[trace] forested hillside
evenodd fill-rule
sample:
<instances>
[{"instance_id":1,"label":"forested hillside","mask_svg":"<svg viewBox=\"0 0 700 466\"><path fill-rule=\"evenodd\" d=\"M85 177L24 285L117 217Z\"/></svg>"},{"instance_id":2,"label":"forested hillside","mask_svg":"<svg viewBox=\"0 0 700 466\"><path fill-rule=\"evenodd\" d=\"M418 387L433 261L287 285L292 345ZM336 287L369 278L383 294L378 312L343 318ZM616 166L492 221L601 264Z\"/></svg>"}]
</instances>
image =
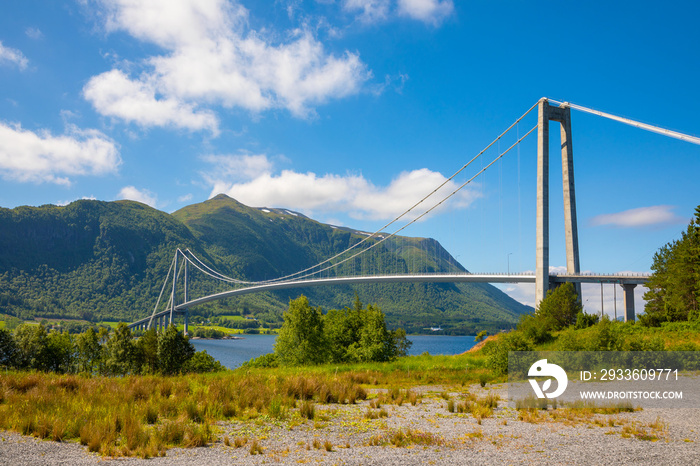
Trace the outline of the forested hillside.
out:
<instances>
[{"instance_id":1,"label":"forested hillside","mask_svg":"<svg viewBox=\"0 0 700 466\"><path fill-rule=\"evenodd\" d=\"M70 317L91 320L130 320L150 314L152 310L176 248L189 248L208 264L232 277L249 280L263 280L294 272L339 252L363 238L361 232L323 224L288 210L250 208L226 196L220 195L205 202L186 207L171 215L132 201L105 202L81 200L64 207L49 206L0 209L0 312L22 318L40 317ZM272 293L253 294L201 306L192 310L204 316L215 314L250 315L273 326L280 324L290 299L305 294L313 305L327 309L344 307L357 294L363 302L378 304L386 314L390 327L401 326L410 332L418 332L427 327L439 325L449 333L469 333L483 328L494 329L513 326L520 314L529 310L490 285L470 284L399 284L321 287ZM385 241L370 260L379 268L391 266L391 271L424 272L465 270L433 239L404 237ZM205 285L194 278L190 284L192 296L203 291ZM413 258L430 250L430 257L419 262ZM363 266L359 262L346 267Z\"/></svg>"}]
</instances>

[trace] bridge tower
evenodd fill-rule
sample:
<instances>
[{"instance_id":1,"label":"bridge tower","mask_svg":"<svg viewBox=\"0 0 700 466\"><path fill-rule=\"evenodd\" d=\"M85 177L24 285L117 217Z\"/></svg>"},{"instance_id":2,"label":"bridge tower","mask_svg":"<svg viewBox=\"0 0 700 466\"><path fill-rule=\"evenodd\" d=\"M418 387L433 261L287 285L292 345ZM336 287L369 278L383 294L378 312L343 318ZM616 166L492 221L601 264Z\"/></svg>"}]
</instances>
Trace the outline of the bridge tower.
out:
<instances>
[{"instance_id":1,"label":"bridge tower","mask_svg":"<svg viewBox=\"0 0 700 466\"><path fill-rule=\"evenodd\" d=\"M567 267L567 274L579 274L580 270L574 179L571 119L569 106L564 104L557 107L551 106L546 98L541 98L538 104L538 148L537 193L536 248L536 307L544 299L550 286L549 263L549 122L554 121L560 123L565 226ZM575 283L577 295L581 297L581 283Z\"/></svg>"}]
</instances>

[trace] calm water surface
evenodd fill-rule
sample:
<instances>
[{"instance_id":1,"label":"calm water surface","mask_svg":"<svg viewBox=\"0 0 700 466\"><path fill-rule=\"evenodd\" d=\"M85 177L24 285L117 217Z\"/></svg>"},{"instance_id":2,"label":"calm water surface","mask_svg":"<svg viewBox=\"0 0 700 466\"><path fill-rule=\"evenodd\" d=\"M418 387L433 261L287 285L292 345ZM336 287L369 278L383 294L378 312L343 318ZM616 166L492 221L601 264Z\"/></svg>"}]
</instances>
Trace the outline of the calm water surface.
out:
<instances>
[{"instance_id":1,"label":"calm water surface","mask_svg":"<svg viewBox=\"0 0 700 466\"><path fill-rule=\"evenodd\" d=\"M245 335L243 339L235 340L190 340L198 351L204 350L228 368L234 368L239 366L244 362L261 355L272 352L276 335ZM417 355L427 352L432 355L452 355L461 353L471 348L475 343L474 336L415 335L407 337L413 344L408 354Z\"/></svg>"}]
</instances>

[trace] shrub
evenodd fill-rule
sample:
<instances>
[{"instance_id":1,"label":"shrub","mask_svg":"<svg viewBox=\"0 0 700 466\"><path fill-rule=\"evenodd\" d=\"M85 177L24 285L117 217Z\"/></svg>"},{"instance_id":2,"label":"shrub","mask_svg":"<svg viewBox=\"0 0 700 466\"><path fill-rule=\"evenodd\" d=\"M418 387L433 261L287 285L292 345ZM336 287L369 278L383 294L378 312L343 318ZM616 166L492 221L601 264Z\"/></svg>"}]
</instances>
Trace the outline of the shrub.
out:
<instances>
[{"instance_id":1,"label":"shrub","mask_svg":"<svg viewBox=\"0 0 700 466\"><path fill-rule=\"evenodd\" d=\"M526 338L536 345L544 343L551 340L553 337L549 330L553 325L551 319L540 316L528 315L523 315L521 318L517 328L521 331Z\"/></svg>"},{"instance_id":2,"label":"shrub","mask_svg":"<svg viewBox=\"0 0 700 466\"><path fill-rule=\"evenodd\" d=\"M227 370L222 364L204 350L196 353L182 365L182 373L202 373L219 372Z\"/></svg>"},{"instance_id":3,"label":"shrub","mask_svg":"<svg viewBox=\"0 0 700 466\"><path fill-rule=\"evenodd\" d=\"M499 375L503 375L508 373L508 352L513 351L529 351L532 349L527 339L518 331L513 331L488 344L485 348L487 355L487 366Z\"/></svg>"},{"instance_id":4,"label":"shrub","mask_svg":"<svg viewBox=\"0 0 700 466\"><path fill-rule=\"evenodd\" d=\"M257 368L275 368L279 366L279 362L276 353L267 353L255 358L248 361L243 364L244 367Z\"/></svg>"},{"instance_id":5,"label":"shrub","mask_svg":"<svg viewBox=\"0 0 700 466\"><path fill-rule=\"evenodd\" d=\"M577 314L576 318L575 329L584 329L592 326L598 323L599 319L599 316L595 314L588 314L582 311Z\"/></svg>"}]
</instances>

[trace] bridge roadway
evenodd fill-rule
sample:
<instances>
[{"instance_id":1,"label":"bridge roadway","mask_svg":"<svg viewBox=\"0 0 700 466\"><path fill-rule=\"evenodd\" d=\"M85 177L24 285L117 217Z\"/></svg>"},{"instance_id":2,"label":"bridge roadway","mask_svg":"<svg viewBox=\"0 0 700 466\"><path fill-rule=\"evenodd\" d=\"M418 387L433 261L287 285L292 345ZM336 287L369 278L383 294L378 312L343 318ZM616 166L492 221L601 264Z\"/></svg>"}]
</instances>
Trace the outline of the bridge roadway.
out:
<instances>
[{"instance_id":1,"label":"bridge roadway","mask_svg":"<svg viewBox=\"0 0 700 466\"><path fill-rule=\"evenodd\" d=\"M460 274L422 274L400 275L383 275L327 278L276 282L234 289L187 301L176 306L172 311L169 309L129 324L130 328L138 328L158 319L174 314L186 314L190 307L225 298L252 293L297 288L320 286L352 284L389 283L535 283L535 274L480 274L462 273ZM567 274L550 275L550 282L556 284L568 282L579 283L610 283L622 285L625 290L625 299L627 311L625 317L634 319L634 300L629 298L628 293L632 292L634 287L647 282L649 275L645 274L634 275L614 274L610 275L590 274L571 275Z\"/></svg>"}]
</instances>

